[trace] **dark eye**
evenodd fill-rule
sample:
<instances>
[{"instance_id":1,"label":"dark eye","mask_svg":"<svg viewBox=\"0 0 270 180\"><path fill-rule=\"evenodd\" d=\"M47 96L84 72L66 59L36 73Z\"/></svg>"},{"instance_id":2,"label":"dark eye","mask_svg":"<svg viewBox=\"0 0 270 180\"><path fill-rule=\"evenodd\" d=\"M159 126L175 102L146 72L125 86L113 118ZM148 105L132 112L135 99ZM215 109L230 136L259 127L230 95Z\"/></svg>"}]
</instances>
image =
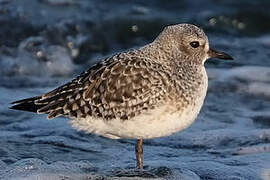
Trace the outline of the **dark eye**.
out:
<instances>
[{"instance_id":1,"label":"dark eye","mask_svg":"<svg viewBox=\"0 0 270 180\"><path fill-rule=\"evenodd\" d=\"M200 45L198 41L193 41L189 43L191 44L190 45L194 48L196 48L200 46Z\"/></svg>"}]
</instances>

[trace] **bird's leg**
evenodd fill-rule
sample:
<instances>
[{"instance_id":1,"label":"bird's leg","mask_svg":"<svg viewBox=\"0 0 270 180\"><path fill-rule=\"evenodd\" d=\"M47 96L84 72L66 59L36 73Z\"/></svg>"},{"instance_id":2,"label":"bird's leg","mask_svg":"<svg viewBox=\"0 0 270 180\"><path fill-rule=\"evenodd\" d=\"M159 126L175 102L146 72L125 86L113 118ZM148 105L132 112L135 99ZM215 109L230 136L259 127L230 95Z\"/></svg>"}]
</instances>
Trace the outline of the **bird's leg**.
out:
<instances>
[{"instance_id":1,"label":"bird's leg","mask_svg":"<svg viewBox=\"0 0 270 180\"><path fill-rule=\"evenodd\" d=\"M138 139L135 147L136 156L137 164L137 168L141 170L143 169L143 163L142 159L143 151L142 144L143 146L143 139L139 139L139 141Z\"/></svg>"}]
</instances>

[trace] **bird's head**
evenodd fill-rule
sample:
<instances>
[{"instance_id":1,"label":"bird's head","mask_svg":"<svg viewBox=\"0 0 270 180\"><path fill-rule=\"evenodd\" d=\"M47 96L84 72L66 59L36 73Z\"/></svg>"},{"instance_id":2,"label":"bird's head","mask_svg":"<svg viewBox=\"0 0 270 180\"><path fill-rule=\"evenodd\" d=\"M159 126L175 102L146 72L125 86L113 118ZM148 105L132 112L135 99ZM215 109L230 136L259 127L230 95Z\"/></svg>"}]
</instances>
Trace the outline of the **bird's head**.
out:
<instances>
[{"instance_id":1,"label":"bird's head","mask_svg":"<svg viewBox=\"0 0 270 180\"><path fill-rule=\"evenodd\" d=\"M161 34L158 36L157 41L161 41L162 42L159 44L163 44L168 47L173 49L177 49L178 55L182 59L194 61L196 61L203 64L208 58L215 58L222 59L226 60L233 59L230 55L226 54L226 53L211 49L209 46L209 43L208 38L203 31L203 30L194 25L188 24L176 24L178 25L173 25L165 27ZM170 45L171 47L168 46Z\"/></svg>"}]
</instances>

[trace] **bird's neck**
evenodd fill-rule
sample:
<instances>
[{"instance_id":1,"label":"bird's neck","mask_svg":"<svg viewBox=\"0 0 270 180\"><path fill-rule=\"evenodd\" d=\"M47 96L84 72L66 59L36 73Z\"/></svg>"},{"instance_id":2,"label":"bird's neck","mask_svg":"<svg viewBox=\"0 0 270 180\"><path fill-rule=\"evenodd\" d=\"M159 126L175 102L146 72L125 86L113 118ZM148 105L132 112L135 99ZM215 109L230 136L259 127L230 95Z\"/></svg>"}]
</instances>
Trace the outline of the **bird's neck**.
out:
<instances>
[{"instance_id":1,"label":"bird's neck","mask_svg":"<svg viewBox=\"0 0 270 180\"><path fill-rule=\"evenodd\" d=\"M172 61L172 60L177 58L177 53L178 53L174 47L167 45L169 46L162 46L161 44L154 42L155 43L151 43L139 49L139 50L143 55L143 56L147 58L151 58L152 60L157 62L159 63L166 64Z\"/></svg>"}]
</instances>

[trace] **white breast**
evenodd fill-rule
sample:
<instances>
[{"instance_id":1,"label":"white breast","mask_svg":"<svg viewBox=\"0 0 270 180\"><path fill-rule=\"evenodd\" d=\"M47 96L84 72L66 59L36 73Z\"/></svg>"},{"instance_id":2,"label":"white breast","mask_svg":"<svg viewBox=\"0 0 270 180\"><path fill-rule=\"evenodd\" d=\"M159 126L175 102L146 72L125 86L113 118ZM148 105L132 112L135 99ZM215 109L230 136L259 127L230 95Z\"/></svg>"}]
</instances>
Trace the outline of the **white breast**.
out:
<instances>
[{"instance_id":1,"label":"white breast","mask_svg":"<svg viewBox=\"0 0 270 180\"><path fill-rule=\"evenodd\" d=\"M171 134L182 130L188 127L196 118L203 104L207 89L208 83L207 75L204 66L202 69L202 73L204 81L200 88L198 95L194 104L190 105L182 111L177 111L175 105L171 104L167 104L154 109L133 118L128 120L115 119L106 121L101 118L97 118L89 117L81 119L74 119L69 122L76 129L85 131L89 133L93 133L110 138L114 139L123 138L140 139L141 138L145 139L154 138L171 135Z\"/></svg>"}]
</instances>

